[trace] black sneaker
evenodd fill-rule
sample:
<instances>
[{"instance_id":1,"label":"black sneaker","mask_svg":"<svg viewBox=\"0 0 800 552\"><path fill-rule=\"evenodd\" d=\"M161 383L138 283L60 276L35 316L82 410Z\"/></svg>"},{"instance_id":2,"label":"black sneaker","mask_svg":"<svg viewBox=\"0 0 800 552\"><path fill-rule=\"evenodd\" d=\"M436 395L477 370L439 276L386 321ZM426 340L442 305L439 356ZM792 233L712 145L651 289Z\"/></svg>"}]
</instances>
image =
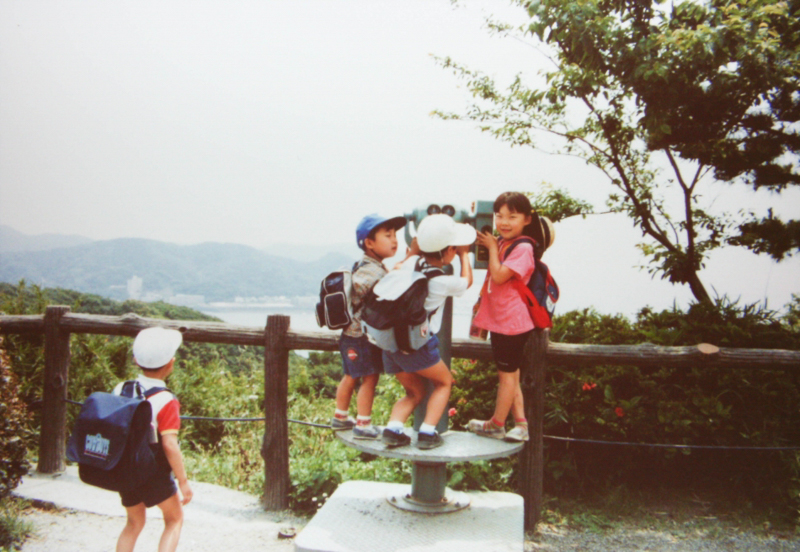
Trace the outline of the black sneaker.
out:
<instances>
[{"instance_id":1,"label":"black sneaker","mask_svg":"<svg viewBox=\"0 0 800 552\"><path fill-rule=\"evenodd\" d=\"M382 437L382 442L388 447L392 448L409 445L411 441L410 437L404 433L397 433L387 428L383 430Z\"/></svg>"},{"instance_id":2,"label":"black sneaker","mask_svg":"<svg viewBox=\"0 0 800 552\"><path fill-rule=\"evenodd\" d=\"M418 433L417 448L425 450L435 448L440 446L444 444L444 441L437 431L432 434Z\"/></svg>"}]
</instances>

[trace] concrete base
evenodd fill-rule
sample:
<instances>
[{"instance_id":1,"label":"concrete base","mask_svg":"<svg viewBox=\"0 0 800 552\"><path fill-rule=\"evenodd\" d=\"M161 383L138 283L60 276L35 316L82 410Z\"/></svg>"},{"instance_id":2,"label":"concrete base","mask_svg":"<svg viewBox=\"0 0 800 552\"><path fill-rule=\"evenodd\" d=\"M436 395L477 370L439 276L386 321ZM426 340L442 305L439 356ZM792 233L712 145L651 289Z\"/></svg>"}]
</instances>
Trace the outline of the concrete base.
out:
<instances>
[{"instance_id":1,"label":"concrete base","mask_svg":"<svg viewBox=\"0 0 800 552\"><path fill-rule=\"evenodd\" d=\"M511 493L489 492L470 492L471 505L466 509L442 515L429 515L405 511L391 506L386 498L409 492L409 485L360 481L350 481L341 485L295 539L295 552L522 552L524 547L524 506L522 497Z\"/></svg>"}]
</instances>

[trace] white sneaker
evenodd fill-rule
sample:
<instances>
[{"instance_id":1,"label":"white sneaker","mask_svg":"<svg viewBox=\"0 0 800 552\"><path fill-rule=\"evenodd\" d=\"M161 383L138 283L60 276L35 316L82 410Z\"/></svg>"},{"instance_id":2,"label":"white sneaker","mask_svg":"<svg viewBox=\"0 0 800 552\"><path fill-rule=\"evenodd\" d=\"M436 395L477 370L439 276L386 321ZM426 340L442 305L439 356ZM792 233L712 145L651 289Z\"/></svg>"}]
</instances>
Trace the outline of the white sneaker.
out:
<instances>
[{"instance_id":1,"label":"white sneaker","mask_svg":"<svg viewBox=\"0 0 800 552\"><path fill-rule=\"evenodd\" d=\"M520 442L529 440L529 435L527 425L517 425L505 434L505 440L510 441L520 441Z\"/></svg>"},{"instance_id":2,"label":"white sneaker","mask_svg":"<svg viewBox=\"0 0 800 552\"><path fill-rule=\"evenodd\" d=\"M503 440L506 435L504 428L495 426L491 421L487 421L474 419L468 422L468 431L476 434L482 436L496 439Z\"/></svg>"}]
</instances>

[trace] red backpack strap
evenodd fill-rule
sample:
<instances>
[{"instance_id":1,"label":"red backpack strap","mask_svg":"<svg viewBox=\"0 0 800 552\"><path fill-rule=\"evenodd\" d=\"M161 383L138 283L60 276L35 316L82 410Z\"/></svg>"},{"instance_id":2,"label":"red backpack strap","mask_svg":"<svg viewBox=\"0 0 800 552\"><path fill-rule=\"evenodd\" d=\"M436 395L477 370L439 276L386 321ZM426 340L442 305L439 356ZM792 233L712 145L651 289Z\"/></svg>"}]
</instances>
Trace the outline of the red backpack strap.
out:
<instances>
[{"instance_id":1,"label":"red backpack strap","mask_svg":"<svg viewBox=\"0 0 800 552\"><path fill-rule=\"evenodd\" d=\"M505 260L514 248L518 245L522 243L529 243L535 252L537 244L535 240L528 236L524 236L520 236L509 242L502 244L500 250L500 258L501 262Z\"/></svg>"},{"instance_id":2,"label":"red backpack strap","mask_svg":"<svg viewBox=\"0 0 800 552\"><path fill-rule=\"evenodd\" d=\"M511 278L513 286L530 313L532 307L538 304L530 288L519 278L515 276ZM528 236L521 236L502 246L501 260L505 260L511 252L518 244L527 243L531 245L534 253L534 263L536 263L535 257L536 241Z\"/></svg>"}]
</instances>

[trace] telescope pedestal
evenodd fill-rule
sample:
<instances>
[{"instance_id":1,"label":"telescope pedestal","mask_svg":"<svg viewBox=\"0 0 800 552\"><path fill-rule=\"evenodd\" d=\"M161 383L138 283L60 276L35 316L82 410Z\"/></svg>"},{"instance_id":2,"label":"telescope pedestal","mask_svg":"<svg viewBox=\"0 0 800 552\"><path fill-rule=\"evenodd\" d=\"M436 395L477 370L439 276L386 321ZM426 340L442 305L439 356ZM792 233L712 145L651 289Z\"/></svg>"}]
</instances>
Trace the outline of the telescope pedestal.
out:
<instances>
[{"instance_id":1,"label":"telescope pedestal","mask_svg":"<svg viewBox=\"0 0 800 552\"><path fill-rule=\"evenodd\" d=\"M412 433L412 445L389 449L380 441L354 440L351 431L337 432L337 437L348 445L367 453L413 461L411 485L358 481L344 482L296 538L294 547L297 552L354 552L363 550L394 552L412 549L416 552L436 551L481 552L486 550L522 552L524 540L524 506L522 497L511 493L489 492L457 492L447 488L446 463L451 462L465 462L504 457L520 451L523 445L479 437L471 433L449 432L442 435L446 443L437 449L421 450L416 448L416 433Z\"/></svg>"}]
</instances>

